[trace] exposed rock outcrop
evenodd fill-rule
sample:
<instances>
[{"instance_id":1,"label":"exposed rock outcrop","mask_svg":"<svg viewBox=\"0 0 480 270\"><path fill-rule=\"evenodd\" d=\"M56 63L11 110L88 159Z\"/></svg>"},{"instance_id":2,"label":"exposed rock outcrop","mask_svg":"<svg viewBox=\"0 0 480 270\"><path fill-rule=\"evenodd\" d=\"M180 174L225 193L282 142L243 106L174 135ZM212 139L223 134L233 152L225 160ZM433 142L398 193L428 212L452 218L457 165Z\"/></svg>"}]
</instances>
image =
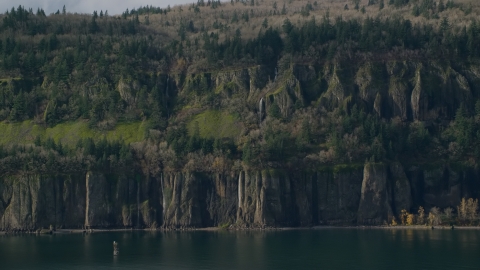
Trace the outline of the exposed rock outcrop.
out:
<instances>
[{"instance_id":1,"label":"exposed rock outcrop","mask_svg":"<svg viewBox=\"0 0 480 270\"><path fill-rule=\"evenodd\" d=\"M367 163L364 169L363 179L361 191L361 198L358 211L358 223L363 224L378 224L387 223L390 217L393 215L391 207L392 203L390 195L390 188L387 181L387 169L385 165L381 164L375 164Z\"/></svg>"},{"instance_id":2,"label":"exposed rock outcrop","mask_svg":"<svg viewBox=\"0 0 480 270\"><path fill-rule=\"evenodd\" d=\"M38 228L48 228L51 224L54 228L63 227L77 228L82 226L85 219L85 178L72 176L32 175L20 175L6 177L0 181L0 229L6 230L11 229L15 229L30 230Z\"/></svg>"}]
</instances>

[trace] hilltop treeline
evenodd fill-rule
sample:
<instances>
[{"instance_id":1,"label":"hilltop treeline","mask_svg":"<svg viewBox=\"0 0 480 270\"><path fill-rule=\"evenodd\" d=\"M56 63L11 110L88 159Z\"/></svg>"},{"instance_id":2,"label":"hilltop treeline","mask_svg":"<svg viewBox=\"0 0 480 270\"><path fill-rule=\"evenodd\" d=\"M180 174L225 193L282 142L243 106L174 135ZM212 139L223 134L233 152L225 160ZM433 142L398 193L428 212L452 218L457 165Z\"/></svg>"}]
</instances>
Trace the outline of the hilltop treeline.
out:
<instances>
[{"instance_id":1,"label":"hilltop treeline","mask_svg":"<svg viewBox=\"0 0 480 270\"><path fill-rule=\"evenodd\" d=\"M44 121L50 125L63 120L73 120L83 117L97 122L109 116L116 117L133 110L131 116L164 116L166 112L162 83L156 75L158 71L167 72L173 68L177 72L184 72L190 62L193 67L204 58L208 64L201 69L231 66L240 63L247 65L265 65L274 70L283 54L292 55L300 61L320 63L337 58L353 57L366 54L377 60L399 57L403 55L418 59L440 58L445 61L459 59L472 61L480 56L480 34L478 22L473 21L461 29L452 29L447 17L442 18L438 29L430 25L414 25L409 20L369 18L362 20L344 20L340 17L331 19L327 13L320 21L313 18L298 26L285 19L281 28L274 29L266 23L265 30L260 32L257 38L249 40L242 39L242 29L237 29L234 37L221 41L216 33L200 32L193 42L180 32L181 41L167 38L161 43L154 42L148 27L140 23L135 15L143 9L131 13L133 17L123 18L100 16L95 12L93 16L54 15L47 17L40 10L36 14L21 7L5 13L2 21L0 36L1 73L4 77L0 104L2 108L0 115L1 120L22 121L44 113ZM121 80L137 80L141 86L137 94L136 111L123 104L115 89ZM82 94L81 88L97 88L95 98ZM181 24L179 31L198 31L195 27ZM23 103L37 103L39 108L22 108ZM13 79L22 78L22 83L6 83L9 78Z\"/></svg>"}]
</instances>

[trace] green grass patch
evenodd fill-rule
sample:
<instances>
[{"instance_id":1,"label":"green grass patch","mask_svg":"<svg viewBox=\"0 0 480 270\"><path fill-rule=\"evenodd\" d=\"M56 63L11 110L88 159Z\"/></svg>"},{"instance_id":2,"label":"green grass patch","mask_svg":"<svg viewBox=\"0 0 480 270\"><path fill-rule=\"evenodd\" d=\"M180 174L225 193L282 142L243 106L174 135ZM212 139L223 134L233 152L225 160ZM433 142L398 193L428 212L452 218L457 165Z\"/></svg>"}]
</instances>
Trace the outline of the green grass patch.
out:
<instances>
[{"instance_id":1,"label":"green grass patch","mask_svg":"<svg viewBox=\"0 0 480 270\"><path fill-rule=\"evenodd\" d=\"M87 123L83 121L61 123L54 126L46 128L40 125L35 124L30 120L18 123L12 123L0 122L0 144L9 144L16 143L21 144L28 143L32 143L38 135L44 140L48 138L52 138L57 142L61 141L64 145L75 145L79 138L90 138L99 139L104 137L110 141L118 140L127 143L142 141L144 139L146 130L146 123L142 122L121 123L116 126L113 130L105 131L94 130L89 128Z\"/></svg>"},{"instance_id":2,"label":"green grass patch","mask_svg":"<svg viewBox=\"0 0 480 270\"><path fill-rule=\"evenodd\" d=\"M207 110L202 113L195 115L191 121L187 125L189 134L194 134L195 129L198 122L199 133L202 138L224 138L226 137L233 138L239 135L241 131L239 125L236 121L236 117L230 114L214 110Z\"/></svg>"}]
</instances>

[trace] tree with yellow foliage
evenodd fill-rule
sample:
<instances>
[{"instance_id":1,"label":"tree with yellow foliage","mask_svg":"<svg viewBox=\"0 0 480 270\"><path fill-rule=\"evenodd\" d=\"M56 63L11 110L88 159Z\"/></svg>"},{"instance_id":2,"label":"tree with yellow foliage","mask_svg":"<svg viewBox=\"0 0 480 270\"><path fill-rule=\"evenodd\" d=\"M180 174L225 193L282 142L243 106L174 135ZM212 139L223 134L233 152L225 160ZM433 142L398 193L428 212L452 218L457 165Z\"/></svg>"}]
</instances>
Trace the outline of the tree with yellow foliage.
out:
<instances>
[{"instance_id":1,"label":"tree with yellow foliage","mask_svg":"<svg viewBox=\"0 0 480 270\"><path fill-rule=\"evenodd\" d=\"M410 213L405 209L402 209L401 212L400 216L401 224L404 225L413 225L414 223L415 215Z\"/></svg>"},{"instance_id":2,"label":"tree with yellow foliage","mask_svg":"<svg viewBox=\"0 0 480 270\"><path fill-rule=\"evenodd\" d=\"M411 213L408 213L406 220L406 224L410 226L410 225L414 225L414 223L415 215Z\"/></svg>"},{"instance_id":3,"label":"tree with yellow foliage","mask_svg":"<svg viewBox=\"0 0 480 270\"><path fill-rule=\"evenodd\" d=\"M394 216L392 217L391 226L397 226L398 225L395 217Z\"/></svg>"}]
</instances>

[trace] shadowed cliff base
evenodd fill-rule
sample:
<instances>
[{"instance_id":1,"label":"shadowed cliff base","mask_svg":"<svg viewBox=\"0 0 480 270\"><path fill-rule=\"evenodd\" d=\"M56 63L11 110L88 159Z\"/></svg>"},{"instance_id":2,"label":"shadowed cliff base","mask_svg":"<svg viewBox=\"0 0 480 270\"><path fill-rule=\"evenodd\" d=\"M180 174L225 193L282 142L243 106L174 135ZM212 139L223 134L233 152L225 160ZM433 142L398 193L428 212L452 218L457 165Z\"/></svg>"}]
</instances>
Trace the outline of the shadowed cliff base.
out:
<instances>
[{"instance_id":1,"label":"shadowed cliff base","mask_svg":"<svg viewBox=\"0 0 480 270\"><path fill-rule=\"evenodd\" d=\"M146 177L140 174L122 175L89 172L84 175L21 175L4 177L0 184L0 230L34 230L51 226L55 228L81 229L150 228L180 229L213 227L230 228L307 227L319 225L389 225L395 216L400 220L404 210L413 212L421 206L430 211L435 207L446 208L459 206L463 197L477 197L479 171L467 168L460 171L447 166L436 169L422 169L415 166L405 170L400 163L384 164L367 163L364 167L342 170L332 169L314 172L291 172L279 170L245 171L235 174L177 173L163 173L160 178Z\"/></svg>"}]
</instances>

